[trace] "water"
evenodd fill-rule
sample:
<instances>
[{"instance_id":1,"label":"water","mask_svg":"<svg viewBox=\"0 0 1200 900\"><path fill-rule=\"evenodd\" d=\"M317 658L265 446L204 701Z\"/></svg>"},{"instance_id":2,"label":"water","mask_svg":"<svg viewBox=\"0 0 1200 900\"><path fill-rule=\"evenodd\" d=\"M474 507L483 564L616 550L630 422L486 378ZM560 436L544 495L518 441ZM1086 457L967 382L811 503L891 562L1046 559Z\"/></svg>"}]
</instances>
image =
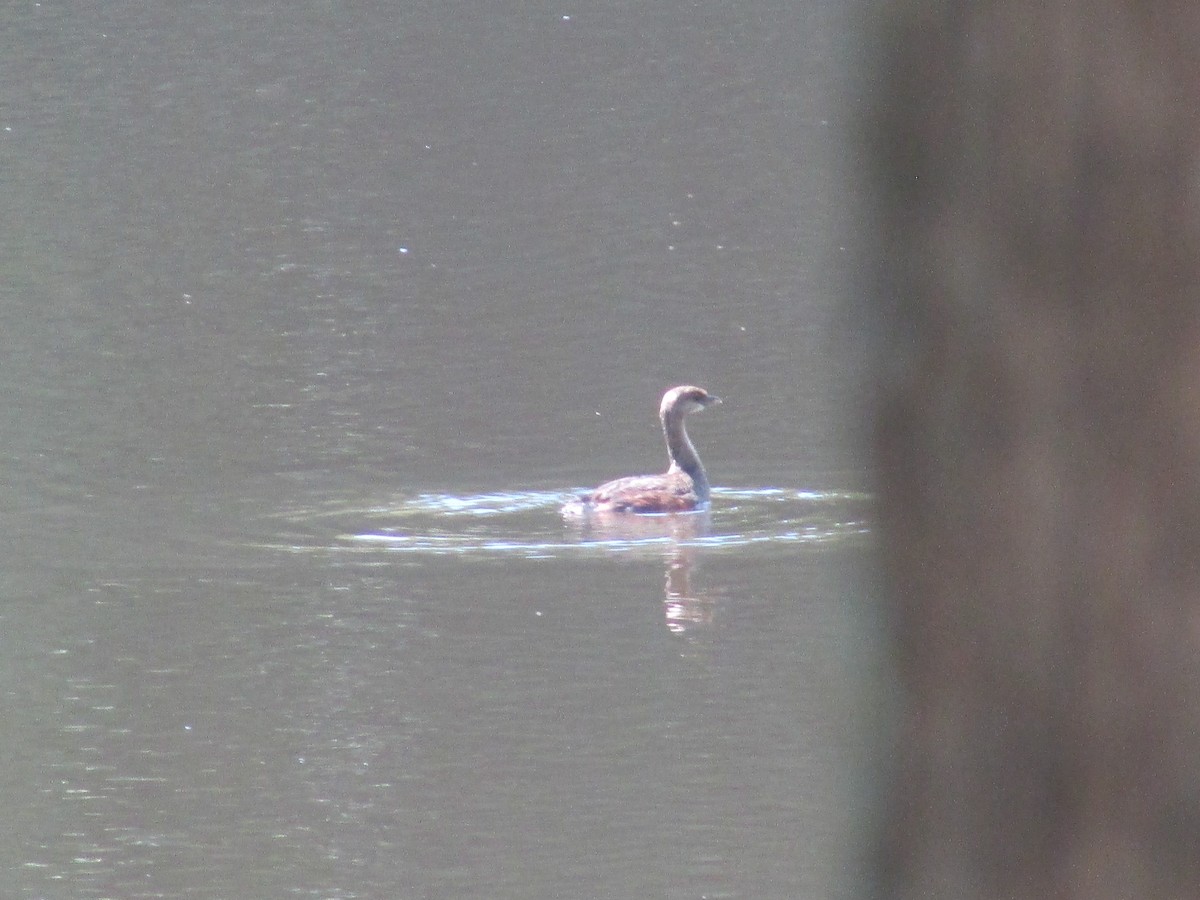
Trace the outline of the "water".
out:
<instances>
[{"instance_id":1,"label":"water","mask_svg":"<svg viewBox=\"0 0 1200 900\"><path fill-rule=\"evenodd\" d=\"M0 226L5 548L0 574L0 615L5 897L837 897L853 890L871 783L863 768L874 718L869 478L850 452L855 353L838 327L849 260L844 84L851 9L840 5L617 4L544 10L513 3L477 12L434 3L363 11L321 2L282 7L221 3L69 10L37 2L4 13L0 131L9 214ZM691 427L715 488L710 513L581 526L558 515L565 497L616 476L661 471L666 462L654 411L664 388L699 383L726 401Z\"/></svg>"}]
</instances>

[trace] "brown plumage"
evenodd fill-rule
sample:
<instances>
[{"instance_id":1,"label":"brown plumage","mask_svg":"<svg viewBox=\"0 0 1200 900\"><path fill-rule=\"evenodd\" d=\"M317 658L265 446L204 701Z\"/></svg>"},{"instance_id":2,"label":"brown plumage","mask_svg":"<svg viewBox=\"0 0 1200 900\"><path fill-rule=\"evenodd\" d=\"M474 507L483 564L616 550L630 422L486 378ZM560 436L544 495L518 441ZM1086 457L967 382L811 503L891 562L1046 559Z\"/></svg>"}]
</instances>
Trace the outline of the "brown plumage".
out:
<instances>
[{"instance_id":1,"label":"brown plumage","mask_svg":"<svg viewBox=\"0 0 1200 900\"><path fill-rule=\"evenodd\" d=\"M577 504L580 512L596 511L646 513L663 513L689 511L707 504L710 494L709 482L698 455L688 436L684 420L688 414L722 402L701 388L685 385L672 388L662 398L659 413L669 455L669 468L664 474L621 478L603 484L591 492L580 497Z\"/></svg>"}]
</instances>

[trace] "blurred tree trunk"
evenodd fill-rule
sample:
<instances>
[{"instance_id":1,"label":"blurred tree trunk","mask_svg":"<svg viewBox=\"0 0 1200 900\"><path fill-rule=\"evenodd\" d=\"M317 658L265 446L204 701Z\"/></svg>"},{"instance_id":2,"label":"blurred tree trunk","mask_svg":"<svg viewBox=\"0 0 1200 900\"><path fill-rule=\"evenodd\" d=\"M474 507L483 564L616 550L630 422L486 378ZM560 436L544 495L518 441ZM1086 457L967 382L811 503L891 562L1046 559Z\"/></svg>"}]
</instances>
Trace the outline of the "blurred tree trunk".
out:
<instances>
[{"instance_id":1,"label":"blurred tree trunk","mask_svg":"<svg viewBox=\"0 0 1200 900\"><path fill-rule=\"evenodd\" d=\"M882 536L893 589L893 647L903 700L883 853L882 894L898 898L1200 898L1200 3L916 1L891 4L881 33L885 67L876 89L875 135L888 319L878 432Z\"/></svg>"}]
</instances>

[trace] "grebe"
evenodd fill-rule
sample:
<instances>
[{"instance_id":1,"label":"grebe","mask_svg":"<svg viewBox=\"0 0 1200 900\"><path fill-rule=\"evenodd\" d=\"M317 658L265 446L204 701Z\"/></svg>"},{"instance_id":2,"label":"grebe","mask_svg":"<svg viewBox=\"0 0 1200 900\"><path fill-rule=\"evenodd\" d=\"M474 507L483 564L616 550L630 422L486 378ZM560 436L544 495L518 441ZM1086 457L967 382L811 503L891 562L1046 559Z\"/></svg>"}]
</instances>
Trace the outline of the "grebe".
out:
<instances>
[{"instance_id":1,"label":"grebe","mask_svg":"<svg viewBox=\"0 0 1200 900\"><path fill-rule=\"evenodd\" d=\"M659 414L668 449L670 465L666 473L659 475L626 477L607 482L565 507L564 512L578 514L590 511L607 512L662 513L694 510L707 504L710 496L710 486L700 459L686 432L685 418L688 414L721 403L719 398L696 386L686 385L669 389L662 398Z\"/></svg>"}]
</instances>

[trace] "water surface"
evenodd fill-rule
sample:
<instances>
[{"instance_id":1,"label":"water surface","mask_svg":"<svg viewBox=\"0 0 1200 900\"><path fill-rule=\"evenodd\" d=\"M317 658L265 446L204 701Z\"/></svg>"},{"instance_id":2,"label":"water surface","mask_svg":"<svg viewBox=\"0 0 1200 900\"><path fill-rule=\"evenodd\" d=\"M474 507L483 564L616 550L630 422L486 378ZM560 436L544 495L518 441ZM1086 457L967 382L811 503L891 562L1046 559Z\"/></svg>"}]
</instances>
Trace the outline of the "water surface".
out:
<instances>
[{"instance_id":1,"label":"water surface","mask_svg":"<svg viewBox=\"0 0 1200 900\"><path fill-rule=\"evenodd\" d=\"M848 896L870 787L860 768L872 719L869 477L846 447L856 358L838 324L850 262L845 84L850 8L839 3L456 7L422 2L364 10L317 2L287 7L217 2L172 7L24 5L5 13L0 140L9 213L0 227L6 544L0 578L0 687L6 702L0 799L11 823L0 843L7 897L588 897L739 898ZM726 401L691 429L716 488L707 515L579 527L558 515L564 497L615 476L660 471L665 463L655 412L663 389L701 383Z\"/></svg>"}]
</instances>

